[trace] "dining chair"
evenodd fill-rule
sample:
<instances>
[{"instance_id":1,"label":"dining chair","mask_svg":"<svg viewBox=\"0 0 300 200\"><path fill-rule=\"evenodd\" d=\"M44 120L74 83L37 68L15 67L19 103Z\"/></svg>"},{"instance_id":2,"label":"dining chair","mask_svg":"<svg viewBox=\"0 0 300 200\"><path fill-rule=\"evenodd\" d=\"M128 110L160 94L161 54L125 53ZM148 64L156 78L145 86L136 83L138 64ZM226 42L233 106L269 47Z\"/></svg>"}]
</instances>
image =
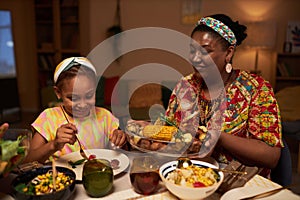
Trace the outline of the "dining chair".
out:
<instances>
[{"instance_id":1,"label":"dining chair","mask_svg":"<svg viewBox=\"0 0 300 200\"><path fill-rule=\"evenodd\" d=\"M277 183L283 186L287 186L291 184L292 182L292 164L291 157L288 145L284 138L282 138L284 146L285 147L281 149L281 155L277 165L275 168L271 170L271 175L270 173L271 179L272 181Z\"/></svg>"}]
</instances>

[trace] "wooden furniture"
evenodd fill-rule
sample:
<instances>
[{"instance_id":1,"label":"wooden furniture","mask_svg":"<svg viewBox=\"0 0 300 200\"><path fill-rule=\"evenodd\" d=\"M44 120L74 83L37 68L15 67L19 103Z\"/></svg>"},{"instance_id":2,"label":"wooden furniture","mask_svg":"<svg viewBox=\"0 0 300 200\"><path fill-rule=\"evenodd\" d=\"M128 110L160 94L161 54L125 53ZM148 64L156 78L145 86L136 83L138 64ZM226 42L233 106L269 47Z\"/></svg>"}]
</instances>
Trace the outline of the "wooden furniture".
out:
<instances>
[{"instance_id":1,"label":"wooden furniture","mask_svg":"<svg viewBox=\"0 0 300 200\"><path fill-rule=\"evenodd\" d=\"M286 87L297 86L295 85L300 85L300 53L294 54L296 53L279 53L277 56L277 60L276 79L276 83L275 90L276 92Z\"/></svg>"},{"instance_id":2,"label":"wooden furniture","mask_svg":"<svg viewBox=\"0 0 300 200\"><path fill-rule=\"evenodd\" d=\"M80 48L80 37L79 10L80 6L79 4L80 0L55 0L51 1L41 0L35 0L35 20L36 30L37 52L37 60L39 72L39 84L40 90L45 87L53 85L53 75L56 65L65 58L73 56L80 56L81 53Z\"/></svg>"},{"instance_id":3,"label":"wooden furniture","mask_svg":"<svg viewBox=\"0 0 300 200\"><path fill-rule=\"evenodd\" d=\"M20 114L20 107L19 96L18 91L17 78L2 78L4 79L0 79L0 83L1 91L3 95L0 99L0 121L1 123L6 122L12 122L20 120L21 115ZM9 117L5 114L6 112L4 111L9 111L9 115L11 115L14 117ZM11 113L16 113L16 115L12 115L13 114Z\"/></svg>"}]
</instances>

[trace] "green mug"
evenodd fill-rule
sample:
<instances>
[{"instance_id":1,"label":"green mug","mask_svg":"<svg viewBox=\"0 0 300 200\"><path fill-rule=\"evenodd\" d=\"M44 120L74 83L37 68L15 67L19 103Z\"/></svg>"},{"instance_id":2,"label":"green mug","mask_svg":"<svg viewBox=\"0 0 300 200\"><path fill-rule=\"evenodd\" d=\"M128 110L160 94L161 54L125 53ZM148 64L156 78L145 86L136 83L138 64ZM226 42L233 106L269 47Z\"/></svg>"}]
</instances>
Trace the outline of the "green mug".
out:
<instances>
[{"instance_id":1,"label":"green mug","mask_svg":"<svg viewBox=\"0 0 300 200\"><path fill-rule=\"evenodd\" d=\"M113 186L113 170L111 166L109 161L105 159L91 159L86 162L83 167L83 171L82 176L83 185L88 195L94 197L101 197L107 195L111 190Z\"/></svg>"}]
</instances>

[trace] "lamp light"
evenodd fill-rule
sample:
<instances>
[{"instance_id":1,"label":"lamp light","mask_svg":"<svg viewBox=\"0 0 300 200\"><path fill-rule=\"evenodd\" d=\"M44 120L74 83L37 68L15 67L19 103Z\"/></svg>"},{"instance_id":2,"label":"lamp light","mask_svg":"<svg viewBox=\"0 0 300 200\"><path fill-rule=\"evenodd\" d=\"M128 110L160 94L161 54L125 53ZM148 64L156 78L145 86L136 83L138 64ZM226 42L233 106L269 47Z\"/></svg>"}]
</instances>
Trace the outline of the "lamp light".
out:
<instances>
[{"instance_id":1,"label":"lamp light","mask_svg":"<svg viewBox=\"0 0 300 200\"><path fill-rule=\"evenodd\" d=\"M248 35L245 41L245 47L253 49L255 49L255 66L253 71L251 72L255 73L260 74L260 71L258 70L258 66L259 50L269 50L274 48L275 47L276 35L276 25L274 22L268 21L255 21L257 22L252 22L246 23L247 29L247 33Z\"/></svg>"}]
</instances>

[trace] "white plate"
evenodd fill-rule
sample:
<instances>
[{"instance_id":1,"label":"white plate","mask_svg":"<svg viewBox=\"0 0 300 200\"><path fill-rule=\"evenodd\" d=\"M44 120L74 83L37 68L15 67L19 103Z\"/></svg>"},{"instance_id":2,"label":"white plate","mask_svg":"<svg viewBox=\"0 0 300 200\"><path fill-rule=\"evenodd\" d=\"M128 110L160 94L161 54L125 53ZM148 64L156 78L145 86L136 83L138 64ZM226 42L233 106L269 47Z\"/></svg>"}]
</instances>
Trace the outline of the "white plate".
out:
<instances>
[{"instance_id":1,"label":"white plate","mask_svg":"<svg viewBox=\"0 0 300 200\"><path fill-rule=\"evenodd\" d=\"M241 187L230 190L223 195L220 200L228 200L246 198L251 197L251 196L265 192L273 190L274 189L268 189L260 187L255 186L253 187ZM269 196L262 198L265 200L280 200L284 199L293 200L300 200L300 196L299 196L291 191L286 189L286 190L279 191L279 192Z\"/></svg>"},{"instance_id":2,"label":"white plate","mask_svg":"<svg viewBox=\"0 0 300 200\"><path fill-rule=\"evenodd\" d=\"M0 199L3 200L12 200L15 199L11 196L7 194L5 194L1 192L0 193Z\"/></svg>"},{"instance_id":3,"label":"white plate","mask_svg":"<svg viewBox=\"0 0 300 200\"><path fill-rule=\"evenodd\" d=\"M89 150L84 150L87 155L88 156L92 154L96 155L96 158L101 158L106 159L110 161L113 159L115 159L119 160L119 168L113 170L113 172L115 176L119 174L125 170L128 167L129 163L129 158L124 154L118 151L116 151L105 149L87 149ZM67 154L59 158L56 162L57 166L61 166L66 167L73 170L76 174L76 180L82 180L82 175L83 165L84 163L80 165L78 165L73 169L69 163L68 165L68 161L70 161L70 160L74 162L78 160L83 159L82 158L79 151L77 152L73 152L69 154Z\"/></svg>"}]
</instances>

